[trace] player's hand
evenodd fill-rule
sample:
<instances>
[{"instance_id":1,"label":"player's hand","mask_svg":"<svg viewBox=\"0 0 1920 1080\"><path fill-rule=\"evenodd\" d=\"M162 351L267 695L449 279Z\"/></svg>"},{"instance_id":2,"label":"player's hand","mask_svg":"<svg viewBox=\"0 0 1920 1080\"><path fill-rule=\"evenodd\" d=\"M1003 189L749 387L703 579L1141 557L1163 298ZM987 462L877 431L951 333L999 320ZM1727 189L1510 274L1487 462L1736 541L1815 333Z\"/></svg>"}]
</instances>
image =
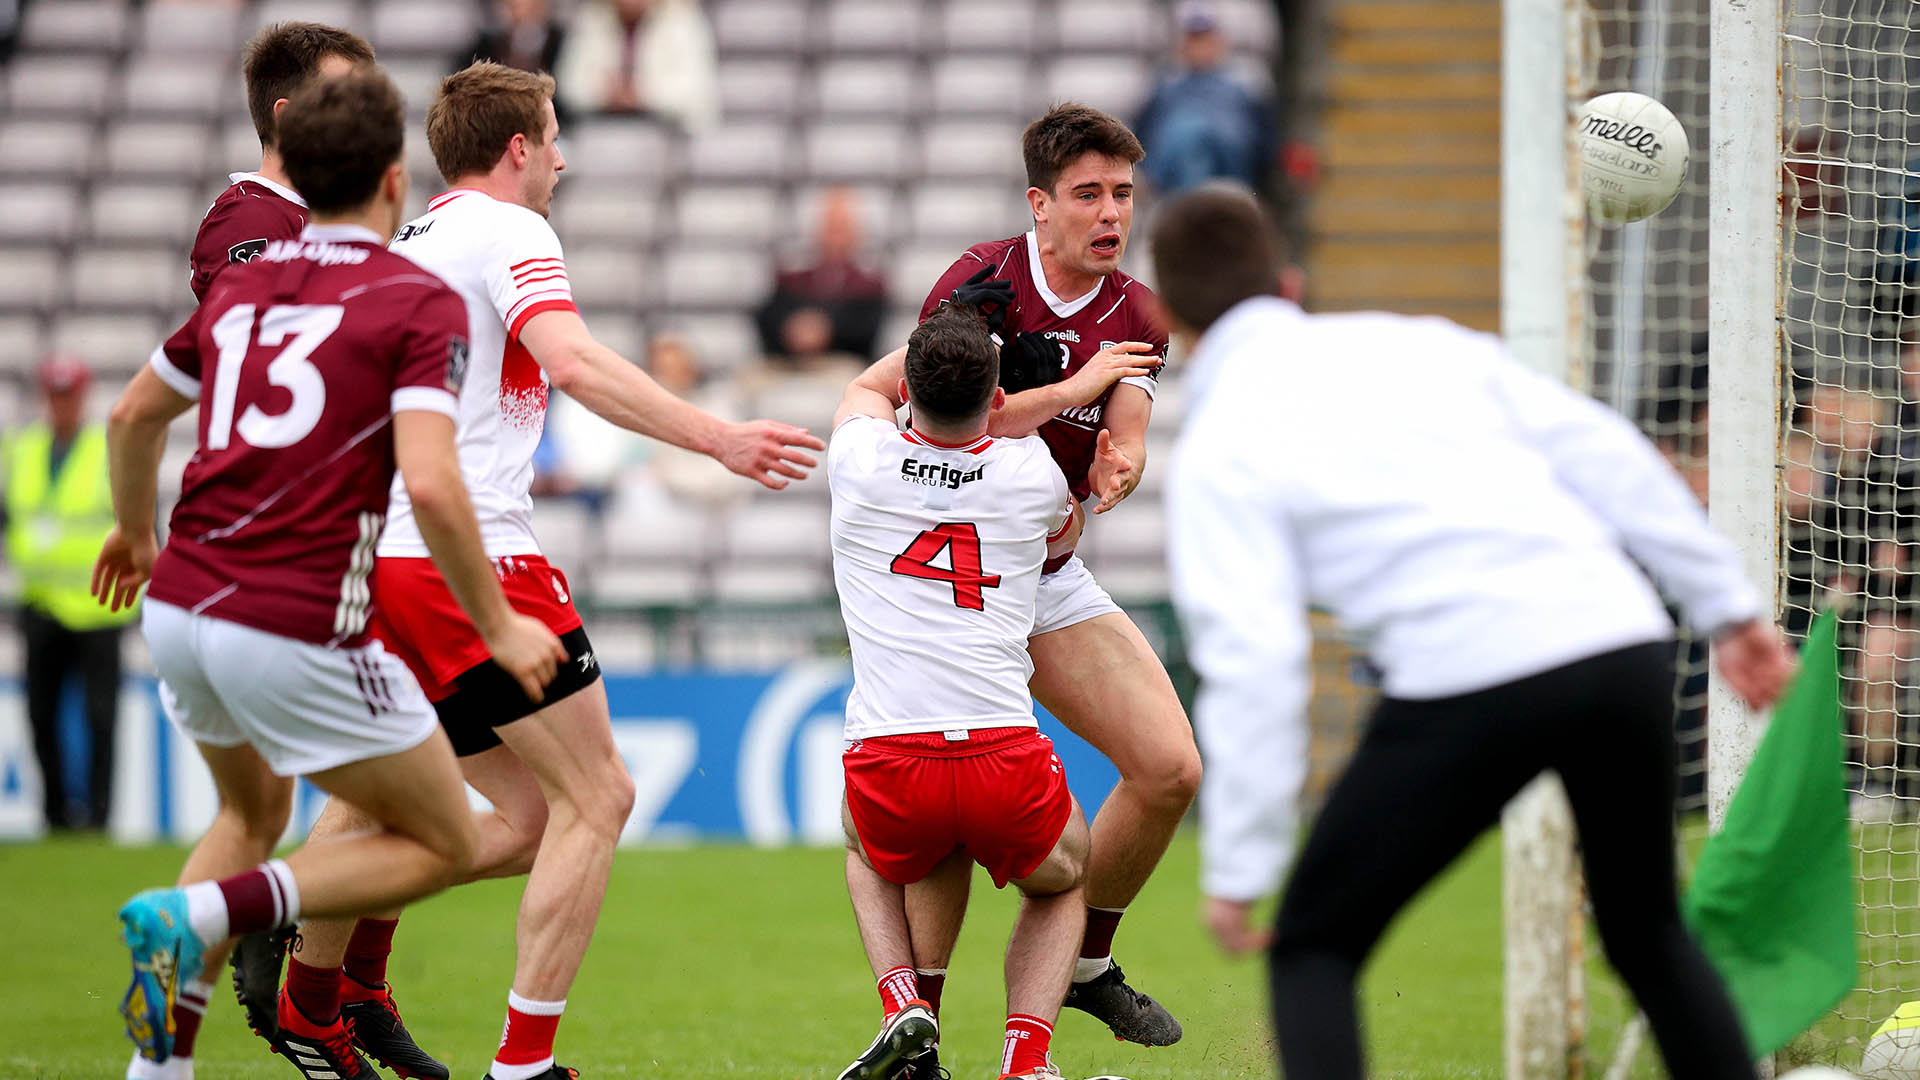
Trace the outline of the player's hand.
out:
<instances>
[{"instance_id":1,"label":"player's hand","mask_svg":"<svg viewBox=\"0 0 1920 1080\"><path fill-rule=\"evenodd\" d=\"M1751 708L1760 709L1772 705L1784 691L1795 671L1795 660L1786 647L1776 626L1769 621L1754 618L1725 630L1713 641L1712 654L1715 665L1732 690Z\"/></svg>"},{"instance_id":2,"label":"player's hand","mask_svg":"<svg viewBox=\"0 0 1920 1080\"><path fill-rule=\"evenodd\" d=\"M93 570L90 589L92 595L113 612L132 606L141 587L149 580L158 551L157 541L150 533L143 535L129 535L116 526L107 536Z\"/></svg>"},{"instance_id":3,"label":"player's hand","mask_svg":"<svg viewBox=\"0 0 1920 1080\"><path fill-rule=\"evenodd\" d=\"M569 661L567 650L556 635L539 619L513 612L492 634L486 635L485 642L495 662L518 682L530 701L537 703L544 701L544 688L553 680L561 665Z\"/></svg>"},{"instance_id":4,"label":"player's hand","mask_svg":"<svg viewBox=\"0 0 1920 1080\"><path fill-rule=\"evenodd\" d=\"M1104 513L1129 496L1140 481L1140 473L1133 461L1123 452L1114 446L1109 431L1103 428L1097 435L1095 456L1088 473L1089 485L1100 500L1093 510L1095 514Z\"/></svg>"},{"instance_id":5,"label":"player's hand","mask_svg":"<svg viewBox=\"0 0 1920 1080\"><path fill-rule=\"evenodd\" d=\"M1000 351L1000 386L1010 395L1059 382L1063 374L1063 356L1060 347L1040 333L1023 331L1006 341Z\"/></svg>"},{"instance_id":6,"label":"player's hand","mask_svg":"<svg viewBox=\"0 0 1920 1080\"><path fill-rule=\"evenodd\" d=\"M965 282L954 289L950 295L950 303L970 307L979 312L985 320L990 332L997 334L1003 330L1007 310L1011 307L1014 296L1011 280L988 280L994 268L989 265L983 267Z\"/></svg>"},{"instance_id":7,"label":"player's hand","mask_svg":"<svg viewBox=\"0 0 1920 1080\"><path fill-rule=\"evenodd\" d=\"M1164 360L1140 355L1153 352L1156 347L1150 343L1130 341L1116 343L1096 353L1082 368L1067 379L1065 384L1071 391L1070 397L1076 405L1090 404L1117 382L1125 378L1152 375L1162 366Z\"/></svg>"},{"instance_id":8,"label":"player's hand","mask_svg":"<svg viewBox=\"0 0 1920 1080\"><path fill-rule=\"evenodd\" d=\"M752 479L773 490L785 489L790 479L806 479L806 470L817 466L818 460L804 450L825 450L825 443L802 427L767 420L729 424L712 456L735 473Z\"/></svg>"},{"instance_id":9,"label":"player's hand","mask_svg":"<svg viewBox=\"0 0 1920 1080\"><path fill-rule=\"evenodd\" d=\"M1203 900L1202 920L1222 949L1231 955L1242 955L1267 948L1272 940L1272 932L1255 926L1253 917L1255 905L1252 901L1238 901L1209 896Z\"/></svg>"}]
</instances>

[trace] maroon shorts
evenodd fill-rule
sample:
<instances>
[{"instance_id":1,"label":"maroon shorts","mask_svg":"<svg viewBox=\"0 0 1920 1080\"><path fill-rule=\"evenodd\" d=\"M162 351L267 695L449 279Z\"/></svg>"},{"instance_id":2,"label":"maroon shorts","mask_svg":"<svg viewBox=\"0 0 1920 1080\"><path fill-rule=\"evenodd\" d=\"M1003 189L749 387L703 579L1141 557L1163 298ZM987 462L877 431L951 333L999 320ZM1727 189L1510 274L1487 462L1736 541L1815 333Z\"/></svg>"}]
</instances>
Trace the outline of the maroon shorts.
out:
<instances>
[{"instance_id":1,"label":"maroon shorts","mask_svg":"<svg viewBox=\"0 0 1920 1080\"><path fill-rule=\"evenodd\" d=\"M454 679L491 658L489 651L430 558L378 558L374 574L375 608L368 630L411 669L429 701L438 702L452 695ZM539 555L498 557L491 560L511 607L520 614L538 618L558 636L581 627L583 622L571 603L570 589L564 575Z\"/></svg>"},{"instance_id":2,"label":"maroon shorts","mask_svg":"<svg viewBox=\"0 0 1920 1080\"><path fill-rule=\"evenodd\" d=\"M938 732L864 738L843 754L848 807L869 863L887 880L902 885L921 880L955 850L963 850L990 873L997 887L1034 874L1059 841L1071 814L1072 801L1062 767L1049 739L1030 726L972 730L968 739L951 741Z\"/></svg>"}]
</instances>

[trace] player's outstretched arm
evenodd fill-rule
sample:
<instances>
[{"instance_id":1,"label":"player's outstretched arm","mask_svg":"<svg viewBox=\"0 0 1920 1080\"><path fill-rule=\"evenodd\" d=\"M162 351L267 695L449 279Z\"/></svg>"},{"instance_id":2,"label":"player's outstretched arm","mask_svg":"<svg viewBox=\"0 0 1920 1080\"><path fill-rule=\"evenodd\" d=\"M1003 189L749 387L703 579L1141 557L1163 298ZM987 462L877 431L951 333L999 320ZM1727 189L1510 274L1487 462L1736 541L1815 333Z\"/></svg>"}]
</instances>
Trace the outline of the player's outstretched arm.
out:
<instances>
[{"instance_id":1,"label":"player's outstretched arm","mask_svg":"<svg viewBox=\"0 0 1920 1080\"><path fill-rule=\"evenodd\" d=\"M606 420L628 430L715 458L734 472L778 491L792 479L804 479L817 460L805 451L825 449L825 443L800 427L764 420L729 424L668 392L634 364L597 342L576 312L553 309L534 316L522 328L519 340L547 373L552 384Z\"/></svg>"},{"instance_id":2,"label":"player's outstretched arm","mask_svg":"<svg viewBox=\"0 0 1920 1080\"><path fill-rule=\"evenodd\" d=\"M148 579L157 553L155 522L158 472L169 423L195 404L161 380L150 367L142 367L114 405L108 423L109 475L115 524L103 546L92 575L91 590L94 597L116 611L130 605Z\"/></svg>"},{"instance_id":3,"label":"player's outstretched arm","mask_svg":"<svg viewBox=\"0 0 1920 1080\"><path fill-rule=\"evenodd\" d=\"M1117 386L1104 414L1106 439L1089 468L1088 483L1100 500L1093 513L1104 513L1132 494L1140 482L1146 466L1146 431L1153 403L1152 396L1135 385Z\"/></svg>"},{"instance_id":4,"label":"player's outstretched arm","mask_svg":"<svg viewBox=\"0 0 1920 1080\"><path fill-rule=\"evenodd\" d=\"M453 419L443 414L419 409L395 412L393 420L396 461L423 538L450 590L485 642L495 661L518 681L531 700L537 703L568 653L555 635L539 620L518 614L510 606L485 551L472 505L458 463Z\"/></svg>"},{"instance_id":5,"label":"player's outstretched arm","mask_svg":"<svg viewBox=\"0 0 1920 1080\"><path fill-rule=\"evenodd\" d=\"M1098 352L1081 369L1062 381L1009 395L1004 407L993 412L989 419L989 434L1002 437L1018 437L1032 434L1039 426L1067 409L1091 404L1122 378L1152 375L1163 361L1148 355L1158 347L1146 342L1120 342Z\"/></svg>"}]
</instances>

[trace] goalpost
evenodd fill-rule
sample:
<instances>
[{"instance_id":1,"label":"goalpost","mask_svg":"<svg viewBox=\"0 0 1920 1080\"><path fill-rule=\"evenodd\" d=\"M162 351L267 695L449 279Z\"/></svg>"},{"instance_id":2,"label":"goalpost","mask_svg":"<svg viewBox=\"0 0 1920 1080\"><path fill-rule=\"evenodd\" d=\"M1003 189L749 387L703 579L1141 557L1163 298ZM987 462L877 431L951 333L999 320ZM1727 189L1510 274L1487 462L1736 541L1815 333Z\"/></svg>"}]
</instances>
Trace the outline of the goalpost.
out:
<instances>
[{"instance_id":1,"label":"goalpost","mask_svg":"<svg viewBox=\"0 0 1920 1080\"><path fill-rule=\"evenodd\" d=\"M1816 609L1840 611L1862 957L1858 989L1781 1059L1855 1066L1872 1030L1904 1001L1920 999L1920 565L1920 3L1913 0L1505 0L1503 5L1502 328L1518 359L1603 399L1642 425L1702 494L1715 525L1738 544L1751 578L1767 592L1790 635L1802 632ZM1519 797L1505 816L1507 1077L1661 1076L1650 1048L1636 1054L1632 1007L1609 979L1586 980L1589 937L1571 823L1553 784ZM1644 223L1615 227L1588 221L1582 209L1570 121L1582 100L1608 90L1636 90L1662 100L1686 126L1694 150L1688 183L1673 207ZM1704 648L1683 641L1675 686L1682 788L1675 815L1690 836L1718 824L1764 727L1706 675Z\"/></svg>"}]
</instances>

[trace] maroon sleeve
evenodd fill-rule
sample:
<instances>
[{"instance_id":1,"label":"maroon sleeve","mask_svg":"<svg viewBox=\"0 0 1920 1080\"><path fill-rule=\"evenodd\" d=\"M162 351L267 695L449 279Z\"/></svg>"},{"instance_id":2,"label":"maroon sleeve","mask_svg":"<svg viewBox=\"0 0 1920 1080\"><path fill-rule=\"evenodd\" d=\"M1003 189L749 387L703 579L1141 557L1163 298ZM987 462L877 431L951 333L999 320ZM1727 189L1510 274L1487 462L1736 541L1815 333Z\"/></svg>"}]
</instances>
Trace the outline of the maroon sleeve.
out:
<instances>
[{"instance_id":1,"label":"maroon sleeve","mask_svg":"<svg viewBox=\"0 0 1920 1080\"><path fill-rule=\"evenodd\" d=\"M449 288L442 286L427 290L406 324L406 330L394 375L394 390L416 387L457 393L465 374L468 350L468 320L465 302Z\"/></svg>"},{"instance_id":2,"label":"maroon sleeve","mask_svg":"<svg viewBox=\"0 0 1920 1080\"><path fill-rule=\"evenodd\" d=\"M954 289L964 283L983 267L990 264L978 252L991 245L981 245L968 250L939 277L923 304L918 316L919 321L924 321L949 299Z\"/></svg>"},{"instance_id":3,"label":"maroon sleeve","mask_svg":"<svg viewBox=\"0 0 1920 1080\"><path fill-rule=\"evenodd\" d=\"M260 254L271 241L299 235L299 224L286 209L275 205L277 201L230 193L217 200L202 222L191 250L190 261L190 285L197 301L204 301L207 292L219 274L232 264L246 262Z\"/></svg>"},{"instance_id":4,"label":"maroon sleeve","mask_svg":"<svg viewBox=\"0 0 1920 1080\"><path fill-rule=\"evenodd\" d=\"M154 353L149 362L160 378L176 391L187 397L197 399L199 395L199 384L202 378L202 366L199 345L202 308L196 308L187 319Z\"/></svg>"},{"instance_id":5,"label":"maroon sleeve","mask_svg":"<svg viewBox=\"0 0 1920 1080\"><path fill-rule=\"evenodd\" d=\"M1131 332L1136 336L1132 339L1149 343L1155 347L1150 355L1164 361L1168 356L1169 334L1162 317L1162 309L1159 301L1152 291L1135 279L1130 282L1129 289L1138 291L1140 295L1134 298L1138 303L1130 303L1134 308L1131 320ZM1149 377L1157 382L1164 367L1153 370Z\"/></svg>"}]
</instances>

